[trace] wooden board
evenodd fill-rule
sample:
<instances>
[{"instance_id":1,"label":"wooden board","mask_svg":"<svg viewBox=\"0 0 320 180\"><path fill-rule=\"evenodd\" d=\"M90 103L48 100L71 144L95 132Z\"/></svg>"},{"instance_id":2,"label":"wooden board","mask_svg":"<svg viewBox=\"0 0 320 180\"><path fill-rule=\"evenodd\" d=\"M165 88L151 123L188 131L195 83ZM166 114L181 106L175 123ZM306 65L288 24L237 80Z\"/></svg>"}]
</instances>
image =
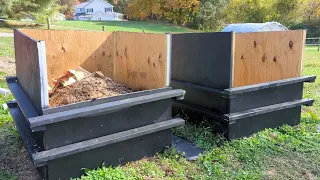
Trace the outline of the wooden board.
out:
<instances>
[{"instance_id":1,"label":"wooden board","mask_svg":"<svg viewBox=\"0 0 320 180\"><path fill-rule=\"evenodd\" d=\"M120 32L116 32L116 48L115 52L116 56L115 66L114 70L115 80L120 83L125 84L132 88L139 90L161 88L165 86L166 82L166 69L167 65L166 58L167 57L166 50L167 47L166 36L165 34L152 34L138 33Z\"/></svg>"},{"instance_id":2,"label":"wooden board","mask_svg":"<svg viewBox=\"0 0 320 180\"><path fill-rule=\"evenodd\" d=\"M303 30L296 30L294 31L268 32L259 32L236 34L235 39L234 69L233 76L233 87L236 87L278 80L301 76L304 51L305 35L307 33Z\"/></svg>"},{"instance_id":3,"label":"wooden board","mask_svg":"<svg viewBox=\"0 0 320 180\"><path fill-rule=\"evenodd\" d=\"M101 71L107 76L113 78L114 44L114 40L113 33L111 32L84 31L62 30L47 30L25 29L21 29L21 31L37 40L44 40L46 44L46 50L48 77L49 81L62 75L68 70L80 65L83 68L91 72L97 71Z\"/></svg>"},{"instance_id":4,"label":"wooden board","mask_svg":"<svg viewBox=\"0 0 320 180\"><path fill-rule=\"evenodd\" d=\"M19 31L19 30L15 29L14 32L15 56L16 69L16 73L18 81L23 90L28 97L39 114L42 115L42 109L48 107L48 94L47 85L46 68L45 47L43 41L37 41L31 38Z\"/></svg>"},{"instance_id":5,"label":"wooden board","mask_svg":"<svg viewBox=\"0 0 320 180\"><path fill-rule=\"evenodd\" d=\"M226 89L232 87L232 74L233 50L232 52L233 46L232 42L233 32L219 32L217 33L195 33L173 34L172 35L171 79L180 81L189 82L198 85L219 89Z\"/></svg>"}]
</instances>

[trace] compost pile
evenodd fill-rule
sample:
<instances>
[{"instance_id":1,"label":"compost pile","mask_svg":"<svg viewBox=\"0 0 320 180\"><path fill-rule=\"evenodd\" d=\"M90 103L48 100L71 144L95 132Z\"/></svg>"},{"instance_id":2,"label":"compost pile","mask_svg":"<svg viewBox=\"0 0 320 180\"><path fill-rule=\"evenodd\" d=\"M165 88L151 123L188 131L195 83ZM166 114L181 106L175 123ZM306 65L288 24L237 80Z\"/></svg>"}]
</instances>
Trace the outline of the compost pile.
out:
<instances>
[{"instance_id":1,"label":"compost pile","mask_svg":"<svg viewBox=\"0 0 320 180\"><path fill-rule=\"evenodd\" d=\"M100 98L109 97L132 92L129 88L124 85L114 82L110 77L104 77L100 71L96 73L92 73L85 77L84 77L79 80L72 83L67 84L66 86L62 86L55 88L54 92L51 92L49 98L49 103L50 107L60 106L80 102L84 101L93 100Z\"/></svg>"}]
</instances>

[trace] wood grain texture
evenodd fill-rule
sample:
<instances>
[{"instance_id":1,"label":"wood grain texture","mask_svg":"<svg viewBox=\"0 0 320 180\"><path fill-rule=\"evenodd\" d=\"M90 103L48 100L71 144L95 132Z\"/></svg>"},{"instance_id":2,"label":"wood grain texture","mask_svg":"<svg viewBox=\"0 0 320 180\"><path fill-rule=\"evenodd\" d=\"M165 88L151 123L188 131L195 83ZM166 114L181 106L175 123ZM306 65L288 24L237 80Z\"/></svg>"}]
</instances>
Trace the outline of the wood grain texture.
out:
<instances>
[{"instance_id":1,"label":"wood grain texture","mask_svg":"<svg viewBox=\"0 0 320 180\"><path fill-rule=\"evenodd\" d=\"M116 45L115 72L115 80L120 83L124 84L132 88L139 90L151 89L160 88L164 87L166 82L166 44L166 34L152 34L138 33L120 32L116 32Z\"/></svg>"},{"instance_id":2,"label":"wood grain texture","mask_svg":"<svg viewBox=\"0 0 320 180\"><path fill-rule=\"evenodd\" d=\"M43 47L43 42L39 42L31 38L19 31L19 30L15 29L14 32L15 59L16 67L16 73L18 81L23 90L35 108L38 114L42 115L42 108L45 108L47 106L46 101L48 98L48 94L43 87L47 87L47 84L42 84L47 81L44 73L45 71L45 60L42 56L42 61L40 64L39 58L44 52L39 52Z\"/></svg>"},{"instance_id":3,"label":"wood grain texture","mask_svg":"<svg viewBox=\"0 0 320 180\"><path fill-rule=\"evenodd\" d=\"M97 71L101 71L107 76L113 78L114 44L114 40L113 33L111 32L84 31L62 30L49 30L27 29L22 29L22 32L38 40L44 40L46 44L47 72L49 81L62 75L68 70L80 65L83 68L91 72Z\"/></svg>"},{"instance_id":4,"label":"wood grain texture","mask_svg":"<svg viewBox=\"0 0 320 180\"><path fill-rule=\"evenodd\" d=\"M296 77L300 76L302 72L302 67L304 48L305 34L305 30L296 30L294 31L268 32L259 32L236 34L235 39L234 67L233 78L233 87L243 86L284 79Z\"/></svg>"}]
</instances>

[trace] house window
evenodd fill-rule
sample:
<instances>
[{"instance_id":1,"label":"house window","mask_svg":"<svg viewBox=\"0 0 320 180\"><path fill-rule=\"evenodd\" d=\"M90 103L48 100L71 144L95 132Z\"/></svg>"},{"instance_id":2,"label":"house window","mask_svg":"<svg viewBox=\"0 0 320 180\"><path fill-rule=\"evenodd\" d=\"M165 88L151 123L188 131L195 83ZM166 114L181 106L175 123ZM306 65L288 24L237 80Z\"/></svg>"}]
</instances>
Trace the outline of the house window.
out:
<instances>
[{"instance_id":1,"label":"house window","mask_svg":"<svg viewBox=\"0 0 320 180\"><path fill-rule=\"evenodd\" d=\"M105 12L112 12L112 8L105 8Z\"/></svg>"},{"instance_id":2,"label":"house window","mask_svg":"<svg viewBox=\"0 0 320 180\"><path fill-rule=\"evenodd\" d=\"M93 12L93 8L89 8L91 9L87 9L87 13Z\"/></svg>"},{"instance_id":3,"label":"house window","mask_svg":"<svg viewBox=\"0 0 320 180\"><path fill-rule=\"evenodd\" d=\"M80 8L80 12L84 12L86 10L84 8Z\"/></svg>"}]
</instances>

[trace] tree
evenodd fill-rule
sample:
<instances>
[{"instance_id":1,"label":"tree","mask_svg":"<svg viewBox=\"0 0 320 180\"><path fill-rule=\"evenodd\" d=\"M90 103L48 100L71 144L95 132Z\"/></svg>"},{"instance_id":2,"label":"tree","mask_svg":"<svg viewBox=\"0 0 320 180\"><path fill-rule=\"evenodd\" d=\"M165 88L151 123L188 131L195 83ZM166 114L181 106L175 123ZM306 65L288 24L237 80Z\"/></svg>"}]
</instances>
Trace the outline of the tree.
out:
<instances>
[{"instance_id":1,"label":"tree","mask_svg":"<svg viewBox=\"0 0 320 180\"><path fill-rule=\"evenodd\" d=\"M242 22L257 23L261 23L269 21L277 21L284 24L288 25L298 21L302 21L301 8L305 0L232 0L227 9L228 20L231 22Z\"/></svg>"},{"instance_id":2,"label":"tree","mask_svg":"<svg viewBox=\"0 0 320 180\"><path fill-rule=\"evenodd\" d=\"M163 19L168 20L174 23L184 25L192 22L195 16L198 9L199 0L132 0L128 2L128 6L125 10L125 12L129 17L131 19L138 19L142 20L147 19Z\"/></svg>"},{"instance_id":3,"label":"tree","mask_svg":"<svg viewBox=\"0 0 320 180\"><path fill-rule=\"evenodd\" d=\"M233 23L237 22L260 23L273 20L274 15L275 11L271 9L273 5L275 1L276 0L232 0L229 5L228 4L226 15L227 13L228 21L229 21Z\"/></svg>"},{"instance_id":4,"label":"tree","mask_svg":"<svg viewBox=\"0 0 320 180\"><path fill-rule=\"evenodd\" d=\"M200 3L198 12L192 24L190 25L194 28L204 30L220 30L225 24L225 20L226 22L224 11L225 11L225 7L229 4L230 0L201 0Z\"/></svg>"},{"instance_id":5,"label":"tree","mask_svg":"<svg viewBox=\"0 0 320 180\"><path fill-rule=\"evenodd\" d=\"M151 19L159 19L163 13L162 12L163 2L164 4L165 0L131 0L130 2L129 0L128 6L125 10L125 14L127 14L130 19L135 19L144 20L148 18Z\"/></svg>"},{"instance_id":6,"label":"tree","mask_svg":"<svg viewBox=\"0 0 320 180\"><path fill-rule=\"evenodd\" d=\"M67 19L69 19L73 17L74 10L74 6L78 3L78 0L60 0L59 3L61 7L61 12L65 15Z\"/></svg>"},{"instance_id":7,"label":"tree","mask_svg":"<svg viewBox=\"0 0 320 180\"><path fill-rule=\"evenodd\" d=\"M0 0L0 16L6 17L9 16L11 11L13 0Z\"/></svg>"},{"instance_id":8,"label":"tree","mask_svg":"<svg viewBox=\"0 0 320 180\"><path fill-rule=\"evenodd\" d=\"M182 25L188 24L194 21L194 19L198 10L199 5L200 1L198 0L167 0L164 4L163 11L164 17L174 23Z\"/></svg>"},{"instance_id":9,"label":"tree","mask_svg":"<svg viewBox=\"0 0 320 180\"><path fill-rule=\"evenodd\" d=\"M302 20L301 12L301 8L303 4L303 0L279 0L275 1L272 7L274 10L275 11L273 19L281 23L288 25L293 24Z\"/></svg>"},{"instance_id":10,"label":"tree","mask_svg":"<svg viewBox=\"0 0 320 180\"><path fill-rule=\"evenodd\" d=\"M303 4L303 16L305 21L315 21L320 20L320 0L305 0Z\"/></svg>"}]
</instances>

